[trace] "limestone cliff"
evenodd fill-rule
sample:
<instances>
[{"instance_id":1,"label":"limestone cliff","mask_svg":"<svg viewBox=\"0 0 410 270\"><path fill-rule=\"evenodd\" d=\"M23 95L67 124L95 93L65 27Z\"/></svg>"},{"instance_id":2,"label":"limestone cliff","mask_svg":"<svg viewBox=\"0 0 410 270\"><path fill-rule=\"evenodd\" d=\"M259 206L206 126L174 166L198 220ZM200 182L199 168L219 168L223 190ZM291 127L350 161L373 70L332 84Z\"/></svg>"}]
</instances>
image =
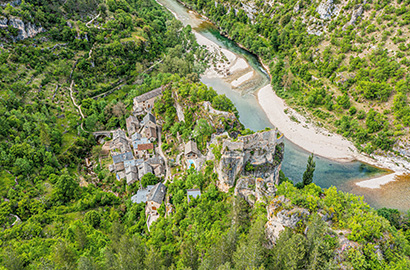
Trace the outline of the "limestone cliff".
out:
<instances>
[{"instance_id":1,"label":"limestone cliff","mask_svg":"<svg viewBox=\"0 0 410 270\"><path fill-rule=\"evenodd\" d=\"M13 42L23 40L27 38L31 38L42 32L43 32L47 31L42 27L30 22L23 22L20 18L14 17L9 18L1 17L0 20L0 28L8 28L8 26L10 26L16 29L17 29L17 35L11 35L11 38Z\"/></svg>"},{"instance_id":2,"label":"limestone cliff","mask_svg":"<svg viewBox=\"0 0 410 270\"><path fill-rule=\"evenodd\" d=\"M249 187L257 186L256 182L261 182L264 189L258 191L252 188L252 194L256 199L261 197L263 193L272 194L273 185L278 181L279 174L284 148L281 136L277 131L271 130L240 137L235 140L228 138L223 139L219 144L222 145L221 154L221 158L216 166L218 175L218 186L222 191L227 192L230 188L234 187L236 183L241 176L246 177L237 182L240 184L236 192L243 195Z\"/></svg>"}]
</instances>

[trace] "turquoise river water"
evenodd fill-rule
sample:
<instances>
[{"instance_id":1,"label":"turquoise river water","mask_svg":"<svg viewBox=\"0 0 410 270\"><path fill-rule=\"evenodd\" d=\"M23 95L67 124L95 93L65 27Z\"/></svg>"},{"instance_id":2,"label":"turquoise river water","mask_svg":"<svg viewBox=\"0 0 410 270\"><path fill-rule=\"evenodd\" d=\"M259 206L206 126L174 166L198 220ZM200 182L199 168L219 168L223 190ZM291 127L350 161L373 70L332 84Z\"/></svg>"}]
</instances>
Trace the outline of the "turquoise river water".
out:
<instances>
[{"instance_id":1,"label":"turquoise river water","mask_svg":"<svg viewBox=\"0 0 410 270\"><path fill-rule=\"evenodd\" d=\"M406 212L410 207L410 200L407 195L410 190L410 185L401 183L394 182L384 186L380 189L376 189L372 190L358 187L355 182L385 174L385 171L360 162L356 162L342 163L315 156L316 170L314 176L314 183L324 188L335 186L340 190L350 192L364 197L365 201L375 208L386 207L396 208ZM269 83L269 76L262 67L256 56L242 49L230 40L220 35L219 31L214 25L195 13L187 9L175 0L156 0L162 5L172 12L185 25L191 25L194 30L215 43L219 46L245 58L251 66L260 76L260 86L265 85ZM220 94L224 94L232 100L239 112L240 120L246 128L256 131L264 129L267 127L273 128L265 113L260 106L255 96L252 92L247 94L242 94L232 89L231 85L220 78L202 76L201 81L215 90ZM285 139L285 151L282 169L286 176L295 182L300 181L305 170L308 157L311 154L289 141Z\"/></svg>"}]
</instances>

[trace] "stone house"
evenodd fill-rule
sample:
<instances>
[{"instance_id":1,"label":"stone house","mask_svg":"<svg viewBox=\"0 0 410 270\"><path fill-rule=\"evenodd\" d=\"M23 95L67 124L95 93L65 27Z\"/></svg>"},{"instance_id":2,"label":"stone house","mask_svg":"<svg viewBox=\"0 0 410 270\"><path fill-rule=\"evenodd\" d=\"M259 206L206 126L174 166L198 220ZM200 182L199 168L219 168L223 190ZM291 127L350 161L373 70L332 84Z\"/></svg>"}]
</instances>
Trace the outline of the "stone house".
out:
<instances>
[{"instance_id":1,"label":"stone house","mask_svg":"<svg viewBox=\"0 0 410 270\"><path fill-rule=\"evenodd\" d=\"M131 115L126 120L126 124L128 135L131 136L139 130L140 124L138 120L135 116Z\"/></svg>"},{"instance_id":2,"label":"stone house","mask_svg":"<svg viewBox=\"0 0 410 270\"><path fill-rule=\"evenodd\" d=\"M134 158L132 152L128 152L124 153L115 155L112 156L114 165L114 170L117 172L124 170L124 161L133 160Z\"/></svg>"},{"instance_id":3,"label":"stone house","mask_svg":"<svg viewBox=\"0 0 410 270\"><path fill-rule=\"evenodd\" d=\"M161 183L156 184L147 195L147 199L146 214L157 214L157 210L160 206L161 204L164 200L166 192L166 187L163 183L159 182Z\"/></svg>"},{"instance_id":4,"label":"stone house","mask_svg":"<svg viewBox=\"0 0 410 270\"><path fill-rule=\"evenodd\" d=\"M157 132L156 127L152 127L151 126L147 127L144 127L143 132L145 137L149 139L150 141L154 141L158 139L158 135Z\"/></svg>"},{"instance_id":5,"label":"stone house","mask_svg":"<svg viewBox=\"0 0 410 270\"><path fill-rule=\"evenodd\" d=\"M154 173L152 166L146 162L141 163L143 164L138 165L138 178L141 179L142 179L143 176L148 173Z\"/></svg>"},{"instance_id":6,"label":"stone house","mask_svg":"<svg viewBox=\"0 0 410 270\"><path fill-rule=\"evenodd\" d=\"M188 159L194 159L198 158L199 154L199 151L198 151L196 142L195 142L191 140L185 146L185 157Z\"/></svg>"},{"instance_id":7,"label":"stone house","mask_svg":"<svg viewBox=\"0 0 410 270\"><path fill-rule=\"evenodd\" d=\"M129 185L137 181L138 181L138 177L137 168L136 166L125 166L125 175L128 186Z\"/></svg>"},{"instance_id":8,"label":"stone house","mask_svg":"<svg viewBox=\"0 0 410 270\"><path fill-rule=\"evenodd\" d=\"M156 128L157 124L156 126L156 119L154 115L149 112L149 113L146 114L143 119L141 123L145 128L150 127Z\"/></svg>"},{"instance_id":9,"label":"stone house","mask_svg":"<svg viewBox=\"0 0 410 270\"><path fill-rule=\"evenodd\" d=\"M131 151L130 144L126 136L126 134L124 130L118 129L113 132L113 139L110 144L110 147L111 155L119 154L129 152Z\"/></svg>"},{"instance_id":10,"label":"stone house","mask_svg":"<svg viewBox=\"0 0 410 270\"><path fill-rule=\"evenodd\" d=\"M151 111L154 106L154 103L157 98L161 96L164 89L165 88L161 87L141 95L134 98L133 103L134 103L133 110L134 110L136 114L141 114L148 111Z\"/></svg>"}]
</instances>

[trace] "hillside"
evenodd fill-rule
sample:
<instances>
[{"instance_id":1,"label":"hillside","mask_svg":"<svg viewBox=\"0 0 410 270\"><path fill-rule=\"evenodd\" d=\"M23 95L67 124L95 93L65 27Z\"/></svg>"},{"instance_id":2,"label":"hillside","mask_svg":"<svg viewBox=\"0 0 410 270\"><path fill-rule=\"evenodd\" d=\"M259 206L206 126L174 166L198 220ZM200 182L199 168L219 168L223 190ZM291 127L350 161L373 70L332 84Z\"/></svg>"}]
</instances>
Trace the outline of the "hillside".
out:
<instances>
[{"instance_id":1,"label":"hillside","mask_svg":"<svg viewBox=\"0 0 410 270\"><path fill-rule=\"evenodd\" d=\"M407 1L396 1L392 4L386 1L367 2L354 1L192 1L183 1L193 9L205 15L219 26L222 32L254 53L262 57L263 61L269 65L272 76L272 83L277 93L286 100L288 104L315 121L320 126L324 126L353 140L359 149L367 153L382 151L393 151L397 154L408 155L409 123L409 110L408 99L410 80L408 73L410 62L408 52L409 22L409 10Z\"/></svg>"},{"instance_id":2,"label":"hillside","mask_svg":"<svg viewBox=\"0 0 410 270\"><path fill-rule=\"evenodd\" d=\"M312 183L315 164L310 157L303 181L295 185L281 172L284 150L284 136L277 130L267 128L256 132L244 128L232 100L199 82L199 77L214 59L211 53L197 43L194 33L153 0L46 0L0 1L0 270L45 269L153 269L406 269L410 269L410 217L393 209L372 209L359 197L330 188L322 189ZM320 81L326 82L339 96L340 87L318 71L317 67L301 57L326 42L326 38L305 34L306 26L294 27L293 17L307 13L307 2L285 6L278 2L256 4L265 12L255 13L251 5L239 8L240 2L236 1L238 16L225 17L224 5L198 0L195 5L232 32L228 34L269 60L277 92L301 108L317 93L310 108L338 118L367 101L363 95L353 102L353 90L361 81L354 81L345 91L345 99L331 97ZM380 130L376 128L363 143L371 142L370 150L391 139L392 124L387 125ZM382 115L369 112L358 124L369 129L374 119L381 122ZM257 21L266 16L266 29L264 33L255 21L253 25L248 16ZM403 86L397 83L387 100L391 100ZM333 102L326 113L318 100ZM337 32L329 23L319 31ZM390 56L382 53L384 61L395 63ZM350 129L355 134L361 130L351 123ZM374 108L378 110L387 102L377 102ZM398 111L393 111L385 117L395 118ZM382 83L391 83L396 79L390 76ZM346 75L359 71L337 71ZM405 115L398 120L405 126ZM319 49L318 55L330 54ZM361 114L358 110L349 121ZM335 52L337 45L328 45ZM349 109L346 99L352 99Z\"/></svg>"}]
</instances>

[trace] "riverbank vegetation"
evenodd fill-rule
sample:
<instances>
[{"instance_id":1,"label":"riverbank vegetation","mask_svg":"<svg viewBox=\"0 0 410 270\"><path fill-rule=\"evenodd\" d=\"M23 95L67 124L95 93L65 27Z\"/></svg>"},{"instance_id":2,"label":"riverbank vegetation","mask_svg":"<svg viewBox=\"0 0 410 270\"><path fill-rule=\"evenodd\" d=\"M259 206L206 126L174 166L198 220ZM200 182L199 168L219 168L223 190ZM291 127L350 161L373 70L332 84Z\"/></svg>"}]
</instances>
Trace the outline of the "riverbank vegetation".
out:
<instances>
[{"instance_id":1,"label":"riverbank vegetation","mask_svg":"<svg viewBox=\"0 0 410 270\"><path fill-rule=\"evenodd\" d=\"M409 136L408 104L410 79L408 75L409 63L408 45L405 41L409 36L408 25L410 21L408 17L409 10L407 1L398 1L391 5L379 2L343 2L337 3L289 1L271 2L265 1L214 1L206 0L196 1L186 0L185 3L191 8L205 15L219 27L221 32L259 56L268 64L272 75L272 85L279 96L287 100L288 104L315 119L318 123L354 141L359 149L369 153L379 150L401 152L407 143Z\"/></svg>"}]
</instances>

